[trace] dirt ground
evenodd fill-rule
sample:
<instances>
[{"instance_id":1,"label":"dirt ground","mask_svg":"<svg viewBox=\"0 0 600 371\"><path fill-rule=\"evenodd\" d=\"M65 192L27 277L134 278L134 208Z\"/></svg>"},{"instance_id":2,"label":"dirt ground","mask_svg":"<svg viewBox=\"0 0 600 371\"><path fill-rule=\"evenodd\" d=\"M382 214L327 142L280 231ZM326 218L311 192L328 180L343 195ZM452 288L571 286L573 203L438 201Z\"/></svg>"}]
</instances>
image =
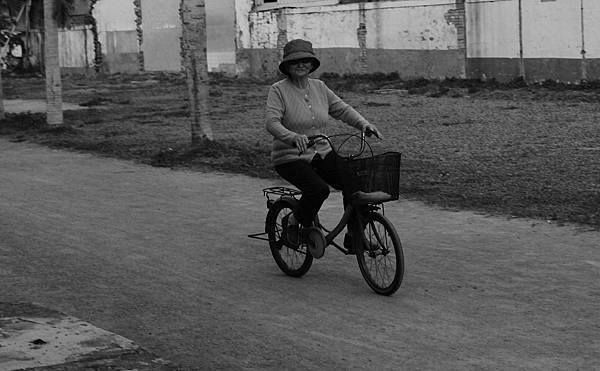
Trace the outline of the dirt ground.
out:
<instances>
[{"instance_id":1,"label":"dirt ground","mask_svg":"<svg viewBox=\"0 0 600 371\"><path fill-rule=\"evenodd\" d=\"M283 275L274 263L265 242L247 238L247 234L262 231L266 210L261 188L281 183L242 175L159 168L121 160L48 148L29 143L12 143L0 137L0 299L7 302L31 302L66 313L131 340L160 357L182 366L182 370L313 370L599 370L600 232L550 224L541 220L497 217L465 211L449 211L406 200L386 204L386 215L401 233L407 270L401 288L391 298L374 294L362 279L355 258L328 249L323 259L316 261L307 275L299 280ZM322 209L321 218L329 226L341 212L341 194L333 193Z\"/></svg>"},{"instance_id":2,"label":"dirt ground","mask_svg":"<svg viewBox=\"0 0 600 371\"><path fill-rule=\"evenodd\" d=\"M537 218L555 223L578 223L585 227L600 228L600 146L600 84L565 85L549 82L528 86L519 81L503 85L492 82L455 80L433 81L421 80L403 81L392 76L374 75L345 78L337 76L323 76L323 80L343 98L379 127L385 136L385 141L373 142L375 152L393 150L402 152L401 191L404 198L421 200L445 207L484 211L489 213ZM270 82L263 82L214 78L211 83L210 109L207 115L213 129L216 142L203 148L190 148L190 126L184 81L179 74L145 74L96 77L70 76L63 79L64 101L89 108L65 112L66 127L50 129L43 127L43 115L11 116L0 125L0 133L18 141L29 140L56 147L62 147L140 161L157 166L195 168L211 168L262 177L275 177L269 159L270 136L264 130L264 104ZM44 98L43 80L38 77L22 77L6 76L3 81L6 98ZM344 125L332 121L331 133L349 131Z\"/></svg>"}]
</instances>

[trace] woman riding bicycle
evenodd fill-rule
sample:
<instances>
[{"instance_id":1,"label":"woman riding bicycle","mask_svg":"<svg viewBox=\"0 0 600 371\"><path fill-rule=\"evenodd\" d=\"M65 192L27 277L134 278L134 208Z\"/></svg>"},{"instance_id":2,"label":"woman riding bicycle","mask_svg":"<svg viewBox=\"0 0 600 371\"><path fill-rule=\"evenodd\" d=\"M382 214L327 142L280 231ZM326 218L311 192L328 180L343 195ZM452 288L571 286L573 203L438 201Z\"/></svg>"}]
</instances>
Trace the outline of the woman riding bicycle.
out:
<instances>
[{"instance_id":1,"label":"woman riding bicycle","mask_svg":"<svg viewBox=\"0 0 600 371\"><path fill-rule=\"evenodd\" d=\"M329 195L329 186L342 190L340 172L328 141L319 142L308 148L308 136L319 134L327 127L330 116L364 132L370 132L381 138L380 132L359 113L343 101L320 80L311 78L309 74L316 70L320 64L309 41L298 39L289 42L285 45L283 58L278 69L288 77L270 86L267 101L267 130L273 137L271 157L277 173L300 190L302 194L295 212L288 216L286 228L303 227L310 227L323 203ZM347 233L344 239L344 245L351 246L350 237ZM346 205L347 195L343 197Z\"/></svg>"}]
</instances>

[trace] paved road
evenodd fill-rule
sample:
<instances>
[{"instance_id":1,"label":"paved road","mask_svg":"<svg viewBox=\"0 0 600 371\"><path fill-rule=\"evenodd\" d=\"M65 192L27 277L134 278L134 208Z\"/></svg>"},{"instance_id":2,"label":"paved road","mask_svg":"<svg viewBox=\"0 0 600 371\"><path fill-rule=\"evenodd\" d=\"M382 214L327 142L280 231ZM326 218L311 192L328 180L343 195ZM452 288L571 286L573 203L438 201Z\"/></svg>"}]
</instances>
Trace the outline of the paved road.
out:
<instances>
[{"instance_id":1,"label":"paved road","mask_svg":"<svg viewBox=\"0 0 600 371\"><path fill-rule=\"evenodd\" d=\"M329 250L303 279L293 279L280 274L264 243L245 236L263 228L265 208L260 189L273 183L244 176L160 169L118 160L60 151L0 139L0 302L32 302L69 314L132 340L161 357L183 365L184 369L458 369L598 369L600 350L600 233L560 227L541 221L492 217L468 212L445 211L408 201L388 204L387 214L400 230L405 249L407 268L404 284L393 297L378 297L363 282L354 259ZM324 207L323 220L331 220L339 210L340 194L334 194Z\"/></svg>"}]
</instances>

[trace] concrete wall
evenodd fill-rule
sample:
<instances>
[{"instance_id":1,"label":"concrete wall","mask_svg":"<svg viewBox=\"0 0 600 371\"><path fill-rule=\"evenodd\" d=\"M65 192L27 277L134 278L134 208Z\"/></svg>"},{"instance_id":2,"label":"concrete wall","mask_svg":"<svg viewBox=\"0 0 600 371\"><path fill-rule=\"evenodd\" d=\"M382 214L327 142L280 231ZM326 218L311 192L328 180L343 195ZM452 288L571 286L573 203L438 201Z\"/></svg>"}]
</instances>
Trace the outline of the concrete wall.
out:
<instances>
[{"instance_id":1,"label":"concrete wall","mask_svg":"<svg viewBox=\"0 0 600 371\"><path fill-rule=\"evenodd\" d=\"M143 39L142 48L144 56L144 66L147 71L181 71L180 41L181 35L181 23L179 13L180 0L142 0L142 17ZM207 60L209 71L221 71L233 73L235 62L235 31L233 15L233 0L206 0L207 32Z\"/></svg>"},{"instance_id":2,"label":"concrete wall","mask_svg":"<svg viewBox=\"0 0 600 371\"><path fill-rule=\"evenodd\" d=\"M61 67L72 68L83 68L93 66L94 57L93 42L93 34L89 28L79 27L81 28L65 31L63 30L59 31L59 48L61 52L59 56L59 63Z\"/></svg>"},{"instance_id":3,"label":"concrete wall","mask_svg":"<svg viewBox=\"0 0 600 371\"><path fill-rule=\"evenodd\" d=\"M282 47L287 41L297 38L303 38L311 41L322 63L317 73L332 72L341 74L354 73L395 72L405 78L418 77L438 78L449 77L464 77L464 39L461 34L462 26L462 10L453 1L439 0L420 0L388 1L369 3L287 8L265 11L251 11L251 0L236 0L236 23L238 31L238 43L237 60L239 73L259 77L268 77L276 74Z\"/></svg>"},{"instance_id":4,"label":"concrete wall","mask_svg":"<svg viewBox=\"0 0 600 371\"><path fill-rule=\"evenodd\" d=\"M209 71L220 71L229 74L235 74L235 39L234 0L206 0L207 26L207 60Z\"/></svg>"},{"instance_id":5,"label":"concrete wall","mask_svg":"<svg viewBox=\"0 0 600 371\"><path fill-rule=\"evenodd\" d=\"M146 71L181 71L181 66L180 44L181 32L181 22L179 16L179 6L180 0L142 0L142 18L143 38L142 49L144 56L144 66Z\"/></svg>"},{"instance_id":6,"label":"concrete wall","mask_svg":"<svg viewBox=\"0 0 600 371\"><path fill-rule=\"evenodd\" d=\"M522 1L521 12L522 24L519 32L519 0L508 0L483 2L472 0L468 0L466 7L468 57L467 68L469 76L474 78L491 77L501 80L510 80L522 74L529 80L555 79L565 81L577 81L583 79L600 79L600 2L596 0L584 0ZM585 49L586 62L583 61L582 49Z\"/></svg>"},{"instance_id":7,"label":"concrete wall","mask_svg":"<svg viewBox=\"0 0 600 371\"><path fill-rule=\"evenodd\" d=\"M96 21L103 57L103 69L110 73L125 72L137 72L139 68L138 58L139 54L139 48L136 31L134 5L132 0L99 0L94 7L93 15Z\"/></svg>"},{"instance_id":8,"label":"concrete wall","mask_svg":"<svg viewBox=\"0 0 600 371\"><path fill-rule=\"evenodd\" d=\"M591 80L600 79L600 1L590 0L585 0L584 16L584 20L583 24L585 37L586 75L586 79Z\"/></svg>"},{"instance_id":9,"label":"concrete wall","mask_svg":"<svg viewBox=\"0 0 600 371\"><path fill-rule=\"evenodd\" d=\"M140 46L137 32L134 0L99 0L94 7L93 15L96 20L103 57L103 69L110 73L122 72L129 73L141 71L141 64L146 71L181 71L180 45L181 29L179 14L180 0L144 0L140 2L143 38ZM231 74L235 74L235 36L233 0L206 0L207 20L207 60L210 71L223 71ZM89 29L86 34L81 29L62 30L60 34L61 50L61 66L69 70L92 69L94 64L94 51L93 38ZM140 52L143 53L143 62L140 61Z\"/></svg>"},{"instance_id":10,"label":"concrete wall","mask_svg":"<svg viewBox=\"0 0 600 371\"><path fill-rule=\"evenodd\" d=\"M521 12L522 24L519 23L519 0L403 0L331 5L331 0L324 0L317 6L304 6L281 8L254 6L253 0L206 0L207 11L208 63L210 71L224 71L242 76L272 77L278 74L277 66L286 42L295 38L304 38L312 41L322 64L317 72L354 73L396 72L404 78L420 77L435 78L453 77L494 78L505 81L523 75L529 80L551 79L572 81L600 79L600 0L522 0ZM148 71L179 71L181 29L178 11L180 0L141 0L143 39L141 47L137 39L134 0L98 0L93 14L97 21L105 68L110 72L135 72L140 70L140 51L144 54L143 65ZM61 30L61 65L68 68L91 68L93 64L93 41L89 29Z\"/></svg>"}]
</instances>

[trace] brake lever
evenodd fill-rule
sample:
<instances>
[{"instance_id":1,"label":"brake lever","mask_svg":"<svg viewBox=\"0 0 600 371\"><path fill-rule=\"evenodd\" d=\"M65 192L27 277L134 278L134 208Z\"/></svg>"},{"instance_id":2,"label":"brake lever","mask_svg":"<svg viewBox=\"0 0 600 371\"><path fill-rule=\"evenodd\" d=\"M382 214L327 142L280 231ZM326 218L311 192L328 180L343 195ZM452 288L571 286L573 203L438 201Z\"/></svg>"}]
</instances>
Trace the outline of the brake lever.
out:
<instances>
[{"instance_id":1,"label":"brake lever","mask_svg":"<svg viewBox=\"0 0 600 371\"><path fill-rule=\"evenodd\" d=\"M373 131L369 129L366 129L364 132L364 134L368 137L370 137L374 135L376 138L381 139L377 132Z\"/></svg>"}]
</instances>

